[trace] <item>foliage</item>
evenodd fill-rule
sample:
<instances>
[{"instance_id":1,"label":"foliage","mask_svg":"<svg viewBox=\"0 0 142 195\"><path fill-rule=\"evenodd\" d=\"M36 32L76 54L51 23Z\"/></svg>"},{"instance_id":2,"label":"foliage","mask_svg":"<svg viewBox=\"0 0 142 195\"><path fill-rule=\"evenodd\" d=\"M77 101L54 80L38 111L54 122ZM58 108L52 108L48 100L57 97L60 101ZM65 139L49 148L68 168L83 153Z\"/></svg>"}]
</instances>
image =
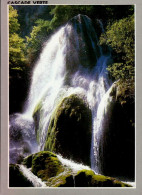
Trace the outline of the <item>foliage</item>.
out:
<instances>
[{"instance_id":1,"label":"foliage","mask_svg":"<svg viewBox=\"0 0 142 195\"><path fill-rule=\"evenodd\" d=\"M34 61L35 61L35 59L40 50L41 50L43 42L46 40L48 35L49 35L50 31L50 25L49 27L50 22L45 20L40 19L35 22L36 23L35 27L34 25L31 34L30 32L30 37L26 36L27 41L26 46L28 55L28 59L30 64Z\"/></svg>"},{"instance_id":2,"label":"foliage","mask_svg":"<svg viewBox=\"0 0 142 195\"><path fill-rule=\"evenodd\" d=\"M18 31L20 26L19 22L18 24L18 18L17 20L18 15L16 10L11 6L9 6L9 30L11 34Z\"/></svg>"},{"instance_id":3,"label":"foliage","mask_svg":"<svg viewBox=\"0 0 142 195\"><path fill-rule=\"evenodd\" d=\"M20 27L20 24L18 22L18 18L17 20L18 15L16 10L11 6L9 6L9 60L10 68L18 68L25 63L25 46L24 39L19 36L18 31Z\"/></svg>"},{"instance_id":4,"label":"foliage","mask_svg":"<svg viewBox=\"0 0 142 195\"><path fill-rule=\"evenodd\" d=\"M114 62L110 67L109 65L108 69L113 77L117 80L120 79L125 80L130 79L134 80L135 73L134 72L135 56L135 52L134 33L134 15L131 16L115 22L111 25L109 25L108 24L106 33L103 34L100 39L100 43L109 45L113 50L114 53L115 51L115 57Z\"/></svg>"},{"instance_id":5,"label":"foliage","mask_svg":"<svg viewBox=\"0 0 142 195\"><path fill-rule=\"evenodd\" d=\"M108 6L102 5L68 5L44 6L39 6L9 6L10 10L10 14L9 15L10 21L9 25L10 29L10 34L15 33L19 30L21 30L21 36L25 39L21 39L17 33L17 36L13 34L14 39L17 44L19 39L19 43L16 48L12 41L12 36L10 42L11 50L10 61L14 60L15 56L17 60L17 64L26 60L24 58L26 53L28 64L34 63L38 56L42 48L44 42L48 39L50 34L59 27L64 24L73 17L79 14L84 14L91 18L93 22L97 19L102 19L103 21L107 21L119 19L127 16L132 14L135 7L130 5L124 6L119 6L111 5L113 6L106 5ZM29 35L29 30L26 29L30 29L31 33ZM26 41L26 49L25 46L24 41ZM16 60L12 63L14 64ZM19 25L18 20L20 23Z\"/></svg>"},{"instance_id":6,"label":"foliage","mask_svg":"<svg viewBox=\"0 0 142 195\"><path fill-rule=\"evenodd\" d=\"M105 44L111 47L112 49L113 59L113 63L108 66L108 70L110 74L115 80L119 80L119 84L121 91L121 99L125 100L129 98L130 99L134 99L135 88L134 84L135 74L135 47L134 26L134 15L130 15L132 16L115 21L113 24L109 24L107 27L106 33L102 34L100 41L101 44Z\"/></svg>"},{"instance_id":7,"label":"foliage","mask_svg":"<svg viewBox=\"0 0 142 195\"><path fill-rule=\"evenodd\" d=\"M26 16L26 12L25 8L20 8L22 7L17 8L20 14L19 18L22 26L23 32L22 30L22 35L26 34L29 36L25 36L27 42L26 47L28 62L29 64L33 64L36 60L42 48L44 42L49 38L50 34L54 32L58 28L62 25L63 25L67 22L73 17L79 14L83 14L86 15L92 19L93 23L96 22L96 19L101 19L105 21L114 19L118 18L118 19L128 15L132 13L133 7L131 6L110 6L96 5L98 6L92 5L60 5L52 6L54 5L50 6L32 6L32 8L31 9L28 5L27 7L28 11L28 17L24 16L24 12ZM26 29L27 28L23 29L25 26L25 22L26 24L28 19L28 24L27 24L29 29L32 29L30 35L29 32L28 34ZM36 15L38 18L38 20L36 20Z\"/></svg>"},{"instance_id":8,"label":"foliage","mask_svg":"<svg viewBox=\"0 0 142 195\"><path fill-rule=\"evenodd\" d=\"M65 23L73 17L79 14L83 14L88 16L89 17L94 21L95 19L110 20L114 20L123 18L124 16L127 17L127 16L132 14L133 12L134 7L130 5L124 6L126 5L120 6L122 5L118 6L112 5L111 6L107 5L108 6L102 5L56 5L51 11L52 16L53 14L53 18L51 21L51 27L54 29Z\"/></svg>"},{"instance_id":9,"label":"foliage","mask_svg":"<svg viewBox=\"0 0 142 195\"><path fill-rule=\"evenodd\" d=\"M51 21L51 28L54 29L64 24L73 17L79 14L88 14L93 12L93 7L95 6L88 6L82 5L84 6L77 5L71 6L73 5L58 5L56 6L55 7L55 8L51 10L51 14L53 15L53 19Z\"/></svg>"}]
</instances>

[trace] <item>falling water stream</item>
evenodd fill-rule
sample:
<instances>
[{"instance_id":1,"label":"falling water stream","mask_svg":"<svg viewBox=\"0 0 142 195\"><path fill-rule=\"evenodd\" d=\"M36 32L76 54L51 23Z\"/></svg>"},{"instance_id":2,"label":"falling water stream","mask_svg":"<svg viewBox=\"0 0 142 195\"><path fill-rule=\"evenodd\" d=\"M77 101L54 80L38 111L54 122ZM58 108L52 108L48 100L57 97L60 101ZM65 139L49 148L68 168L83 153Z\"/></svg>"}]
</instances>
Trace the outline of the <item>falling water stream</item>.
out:
<instances>
[{"instance_id":1,"label":"falling water stream","mask_svg":"<svg viewBox=\"0 0 142 195\"><path fill-rule=\"evenodd\" d=\"M41 179L36 176L27 168L23 165L19 165L20 171L22 171L23 175L29 180L27 181L30 181L34 187L47 187L45 183L44 182L43 183Z\"/></svg>"},{"instance_id":2,"label":"falling water stream","mask_svg":"<svg viewBox=\"0 0 142 195\"><path fill-rule=\"evenodd\" d=\"M104 108L105 107L104 103L106 98L108 98L108 93L111 83L108 78L107 71L107 63L110 57L102 54L102 50L98 43L97 36L90 19L86 16L78 15L68 22L65 26L60 28L45 44L44 48L34 68L28 98L25 105L24 113L12 115L10 118L11 137L19 129L16 125L20 125L20 135L16 135L22 137L20 143L16 143L14 136L10 143L10 152L20 150L21 145L29 140L29 147L31 151L27 152L27 154L32 153L36 151L43 150L47 133L47 131L51 116L58 102L65 97L69 96L71 94L78 94L84 96L86 99L92 112L92 119L93 123L92 134L91 152L90 156L91 160L91 168L98 173L100 172L98 165L100 164L100 159L98 155L99 137L102 132L102 124ZM40 121L40 126L41 132L40 137L39 146L36 145L36 140L34 132L33 112L40 102L42 105L42 115ZM11 163L15 161L15 159L11 159ZM22 155L23 151L18 151ZM24 125L24 131L21 130ZM27 131L29 135L26 137ZM32 140L30 139L32 134ZM21 169L25 169L22 166Z\"/></svg>"}]
</instances>

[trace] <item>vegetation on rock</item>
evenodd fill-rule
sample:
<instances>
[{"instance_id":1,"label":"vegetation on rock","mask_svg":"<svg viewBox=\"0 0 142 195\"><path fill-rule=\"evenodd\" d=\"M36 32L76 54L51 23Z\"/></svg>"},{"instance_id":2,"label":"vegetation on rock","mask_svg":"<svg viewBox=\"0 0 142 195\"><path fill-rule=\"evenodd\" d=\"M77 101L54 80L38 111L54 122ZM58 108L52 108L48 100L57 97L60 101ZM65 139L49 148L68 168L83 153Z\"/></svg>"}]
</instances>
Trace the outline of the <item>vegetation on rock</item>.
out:
<instances>
[{"instance_id":1,"label":"vegetation on rock","mask_svg":"<svg viewBox=\"0 0 142 195\"><path fill-rule=\"evenodd\" d=\"M130 187L130 185L124 183L117 180L113 178L101 175L95 175L95 173L91 170L82 170L78 172L75 176L75 183L76 187Z\"/></svg>"},{"instance_id":2,"label":"vegetation on rock","mask_svg":"<svg viewBox=\"0 0 142 195\"><path fill-rule=\"evenodd\" d=\"M114 21L113 24L109 24L106 29L106 32L101 36L100 41L101 44L105 44L111 47L112 49L113 62L112 64L108 66L108 70L113 78L116 80L119 80L119 84L121 88L124 92L125 90L124 97L126 93L126 95L129 96L134 99L134 95L135 91L134 89L135 71L135 36L134 31L135 33L134 26L134 15L124 18L118 21Z\"/></svg>"},{"instance_id":3,"label":"vegetation on rock","mask_svg":"<svg viewBox=\"0 0 142 195\"><path fill-rule=\"evenodd\" d=\"M48 185L46 186L55 187L75 187L74 184L74 176L73 176L71 171L65 171L63 172L57 176L55 177L50 178L46 184Z\"/></svg>"},{"instance_id":4,"label":"vegetation on rock","mask_svg":"<svg viewBox=\"0 0 142 195\"><path fill-rule=\"evenodd\" d=\"M58 159L56 155L50 152L43 151L38 153L37 153L33 155L32 160L32 172L39 177L44 181L46 181L51 177L57 176L57 175L61 173L64 169L61 163Z\"/></svg>"},{"instance_id":5,"label":"vegetation on rock","mask_svg":"<svg viewBox=\"0 0 142 195\"><path fill-rule=\"evenodd\" d=\"M43 151L44 152L40 152L33 155L32 160L30 156L24 159L24 164L28 166L30 161L30 165L32 168L32 172L44 181L45 181L47 186L52 187L131 187L131 186L120 181L114 178L109 177L102 175L96 175L93 170L88 170L84 169L79 171L74 171L69 167L64 165L60 162L55 154L51 152L47 152Z\"/></svg>"},{"instance_id":6,"label":"vegetation on rock","mask_svg":"<svg viewBox=\"0 0 142 195\"><path fill-rule=\"evenodd\" d=\"M64 98L56 110L53 116L52 117L48 130L45 146L45 150L47 150L52 151L56 153L60 153L64 157L71 159L72 159L78 162L82 162L89 165L90 163L90 158L91 136L91 126L92 124L91 119L92 121L91 111L81 98L80 98L76 95L71 95L71 96Z\"/></svg>"},{"instance_id":7,"label":"vegetation on rock","mask_svg":"<svg viewBox=\"0 0 142 195\"><path fill-rule=\"evenodd\" d=\"M33 113L33 117L35 125L36 138L37 142L38 144L40 140L41 129L40 126L40 121L42 117L41 118L42 112L42 102L41 100L35 108Z\"/></svg>"},{"instance_id":8,"label":"vegetation on rock","mask_svg":"<svg viewBox=\"0 0 142 195\"><path fill-rule=\"evenodd\" d=\"M27 168L33 167L32 166L32 160L34 155L32 154L30 155L25 158L24 159L22 163L22 164L27 166Z\"/></svg>"}]
</instances>

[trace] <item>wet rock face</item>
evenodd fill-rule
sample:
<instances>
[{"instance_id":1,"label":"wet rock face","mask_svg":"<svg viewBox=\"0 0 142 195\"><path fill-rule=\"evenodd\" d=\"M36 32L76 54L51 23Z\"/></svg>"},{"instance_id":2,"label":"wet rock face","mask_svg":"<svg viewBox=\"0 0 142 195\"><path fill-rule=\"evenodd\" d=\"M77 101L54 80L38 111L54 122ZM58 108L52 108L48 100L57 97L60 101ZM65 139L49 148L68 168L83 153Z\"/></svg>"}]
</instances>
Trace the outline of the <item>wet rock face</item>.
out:
<instances>
[{"instance_id":1,"label":"wet rock face","mask_svg":"<svg viewBox=\"0 0 142 195\"><path fill-rule=\"evenodd\" d=\"M65 61L66 59L66 65L67 69L70 73L75 72L78 67L78 65L82 65L83 67L92 68L96 65L97 59L100 57L101 53L99 45L99 43L95 29L96 29L100 28L98 26L94 28L94 26L90 18L85 15L81 15L79 14L71 19L67 24L65 27L65 34L66 34L68 38L67 45L66 56Z\"/></svg>"},{"instance_id":2,"label":"wet rock face","mask_svg":"<svg viewBox=\"0 0 142 195\"><path fill-rule=\"evenodd\" d=\"M105 118L103 124L103 129L104 127L103 133L101 136L99 151L100 156L102 157L101 162L101 169L103 174L115 177L119 177L123 180L125 179L134 181L135 175L135 139L134 116L135 110L134 105L134 101L131 100L133 99L126 99L122 102L119 98L115 96L117 94L116 93L112 93L113 99L108 106L108 110L105 114ZM118 89L116 87L116 92L117 92Z\"/></svg>"},{"instance_id":3,"label":"wet rock face","mask_svg":"<svg viewBox=\"0 0 142 195\"><path fill-rule=\"evenodd\" d=\"M91 111L86 105L83 100L76 95L72 95L68 97L63 99L63 100L57 109L54 115L51 120L49 127L46 141L45 146L45 150L55 151L53 152L58 153L59 153L64 157L70 159L72 159L78 162L82 162L89 165L90 161L90 157L91 137L91 131L92 121Z\"/></svg>"}]
</instances>

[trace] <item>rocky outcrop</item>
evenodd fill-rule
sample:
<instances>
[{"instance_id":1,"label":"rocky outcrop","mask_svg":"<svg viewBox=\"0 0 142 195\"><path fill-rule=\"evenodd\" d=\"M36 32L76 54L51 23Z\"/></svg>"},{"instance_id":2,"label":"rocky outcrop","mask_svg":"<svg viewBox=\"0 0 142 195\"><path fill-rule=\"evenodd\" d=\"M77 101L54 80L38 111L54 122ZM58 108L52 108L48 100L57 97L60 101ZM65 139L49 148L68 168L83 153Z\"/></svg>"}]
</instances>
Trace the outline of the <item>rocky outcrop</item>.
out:
<instances>
[{"instance_id":1,"label":"rocky outcrop","mask_svg":"<svg viewBox=\"0 0 142 195\"><path fill-rule=\"evenodd\" d=\"M130 186L126 184L113 178L102 175L95 175L95 173L91 170L81 170L80 172L79 170L75 177L75 186L78 187L128 187Z\"/></svg>"},{"instance_id":2,"label":"rocky outcrop","mask_svg":"<svg viewBox=\"0 0 142 195\"><path fill-rule=\"evenodd\" d=\"M34 156L33 154L32 163L32 172L39 177L44 181L46 181L50 178L56 176L61 173L61 172L65 170L64 169L61 163L58 159L56 155L50 152L43 152L45 151L37 153Z\"/></svg>"},{"instance_id":3,"label":"rocky outcrop","mask_svg":"<svg viewBox=\"0 0 142 195\"><path fill-rule=\"evenodd\" d=\"M58 156L53 153L47 151L43 151L29 156L24 159L23 163L25 166L30 167L32 172L42 180L47 186L52 187L130 187L130 185L124 183L114 178L108 177L101 175L97 175L90 169L91 170L83 169L75 169L77 170L72 169L68 164L68 166L63 164L58 158Z\"/></svg>"},{"instance_id":4,"label":"rocky outcrop","mask_svg":"<svg viewBox=\"0 0 142 195\"><path fill-rule=\"evenodd\" d=\"M109 94L109 101L107 104L107 108L104 112L103 129L102 135L100 137L99 154L102 158L100 159L101 163L101 170L103 174L116 177L116 176L123 179L128 179L133 181L135 176L135 136L134 119L135 107L134 99L129 96L126 95L126 91L124 91L124 87L120 86L119 82L118 82L114 84L113 85Z\"/></svg>"},{"instance_id":5,"label":"rocky outcrop","mask_svg":"<svg viewBox=\"0 0 142 195\"><path fill-rule=\"evenodd\" d=\"M83 67L91 68L90 69L94 67L96 64L97 60L100 56L101 54L101 50L99 46L98 33L98 32L96 34L96 28L97 30L98 31L100 31L100 27L97 23L97 22L93 25L92 21L91 20L88 16L79 14L78 15L69 20L69 21L66 25L66 32L69 38L68 41L69 44L67 45L68 50L66 52L66 64L67 68L70 73L74 72L80 63ZM68 27L71 30L69 31L68 32ZM94 28L95 25L95 30Z\"/></svg>"},{"instance_id":6,"label":"rocky outcrop","mask_svg":"<svg viewBox=\"0 0 142 195\"><path fill-rule=\"evenodd\" d=\"M90 163L90 158L91 136L91 128L92 122L91 111L81 98L80 98L76 95L71 95L71 96L64 98L60 105L58 107L53 115L49 126L46 141L44 150L48 150L57 153L61 154L62 156L66 158L75 160L77 162L82 162L89 165Z\"/></svg>"}]
</instances>

